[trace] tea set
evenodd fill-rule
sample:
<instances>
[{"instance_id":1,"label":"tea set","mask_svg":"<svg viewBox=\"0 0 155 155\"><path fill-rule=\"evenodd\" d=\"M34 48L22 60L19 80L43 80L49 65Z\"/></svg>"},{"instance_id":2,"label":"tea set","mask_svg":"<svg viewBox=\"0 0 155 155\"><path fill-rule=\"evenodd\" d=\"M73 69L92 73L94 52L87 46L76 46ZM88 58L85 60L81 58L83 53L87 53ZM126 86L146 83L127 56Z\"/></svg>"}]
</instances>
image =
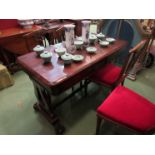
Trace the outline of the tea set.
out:
<instances>
[{"instance_id":1,"label":"tea set","mask_svg":"<svg viewBox=\"0 0 155 155\"><path fill-rule=\"evenodd\" d=\"M87 46L86 49L87 53L91 54L95 54L97 50L97 48L93 46L98 40L100 45L103 48L108 46L116 41L114 38L106 38L104 34L100 33L96 35L94 34L90 34L89 37L89 45L91 46ZM72 61L76 62L80 62L84 60L84 56L79 54L73 55L69 53L68 53L66 48L61 46L54 46L55 48L55 52L63 61L65 65L68 65L72 63ZM44 63L49 63L51 61L52 53L45 50L44 46L38 45L34 47L33 50L34 51L36 52L38 57L42 58L44 61ZM82 38L78 37L74 42L74 46L76 47L76 50L80 50L82 49L84 45L84 40L83 42Z\"/></svg>"},{"instance_id":2,"label":"tea set","mask_svg":"<svg viewBox=\"0 0 155 155\"><path fill-rule=\"evenodd\" d=\"M38 57L40 57L40 53L41 55L43 53L45 49L44 46L38 45L34 47L33 50L35 52L36 52Z\"/></svg>"},{"instance_id":3,"label":"tea set","mask_svg":"<svg viewBox=\"0 0 155 155\"><path fill-rule=\"evenodd\" d=\"M52 53L47 51L44 51L41 55L40 53L40 57L43 59L44 59L44 63L49 63L51 61Z\"/></svg>"}]
</instances>

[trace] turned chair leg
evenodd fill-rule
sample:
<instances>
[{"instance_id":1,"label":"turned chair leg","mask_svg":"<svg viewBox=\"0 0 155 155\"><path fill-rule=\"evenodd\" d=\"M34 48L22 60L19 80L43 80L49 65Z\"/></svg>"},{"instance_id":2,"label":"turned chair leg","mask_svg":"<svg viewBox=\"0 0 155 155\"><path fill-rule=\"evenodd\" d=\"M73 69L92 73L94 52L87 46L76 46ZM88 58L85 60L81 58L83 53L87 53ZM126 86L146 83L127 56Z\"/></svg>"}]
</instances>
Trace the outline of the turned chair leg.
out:
<instances>
[{"instance_id":1,"label":"turned chair leg","mask_svg":"<svg viewBox=\"0 0 155 155\"><path fill-rule=\"evenodd\" d=\"M100 131L101 121L102 123L102 118L98 116L97 115L97 119L96 130L96 135L99 135Z\"/></svg>"}]
</instances>

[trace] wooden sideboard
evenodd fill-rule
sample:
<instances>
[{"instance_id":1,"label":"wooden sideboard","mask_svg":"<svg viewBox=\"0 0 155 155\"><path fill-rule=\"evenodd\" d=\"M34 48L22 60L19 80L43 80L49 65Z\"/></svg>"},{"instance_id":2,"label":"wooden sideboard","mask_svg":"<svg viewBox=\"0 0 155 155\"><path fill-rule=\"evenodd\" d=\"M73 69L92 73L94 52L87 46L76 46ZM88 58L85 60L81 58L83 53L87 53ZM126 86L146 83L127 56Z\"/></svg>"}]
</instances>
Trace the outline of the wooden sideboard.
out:
<instances>
[{"instance_id":1,"label":"wooden sideboard","mask_svg":"<svg viewBox=\"0 0 155 155\"><path fill-rule=\"evenodd\" d=\"M34 25L32 28L28 29L21 28L18 24L18 20L16 19L0 19L0 61L1 61L11 70L12 63L13 64L15 64L17 56L25 54L31 52L29 51L28 51L25 40L23 36L24 35L27 33L28 33L41 29L46 29L48 30L60 28L66 24L74 24L76 25L75 30L75 35L77 36L81 36L82 34L82 26L81 21L84 19L71 19L55 20L49 20L49 22L47 26L47 23L43 23L39 25ZM36 44L33 38L30 38L30 41L32 45L33 46L37 45ZM44 20L47 21L48 21L48 20Z\"/></svg>"},{"instance_id":2,"label":"wooden sideboard","mask_svg":"<svg viewBox=\"0 0 155 155\"><path fill-rule=\"evenodd\" d=\"M29 52L26 46L25 39L24 40L23 35L25 35L27 33L41 29L41 27L39 26L34 25L32 28L28 29L24 29L19 26L10 28L2 29L0 31L0 62L1 60L3 64L7 66L9 70L13 73L17 68L16 69L14 68L13 67L16 61L16 58L17 56L25 54ZM32 42L33 43L34 43L33 39Z\"/></svg>"},{"instance_id":3,"label":"wooden sideboard","mask_svg":"<svg viewBox=\"0 0 155 155\"><path fill-rule=\"evenodd\" d=\"M9 69L10 69L12 73L14 69L12 68L13 64L16 64L16 57L30 52L31 51L28 51L25 40L23 36L24 35L27 33L28 33L41 29L53 29L61 27L66 24L74 24L73 22L69 21L59 21L61 20L55 21L49 24L49 27L45 27L45 25L44 24L40 25L35 25L28 29L21 28L18 24L16 19L12 20L11 19L9 20L0 20L1 24L0 22L0 61L4 63L8 68ZM30 43L31 41L32 46L35 46L36 44L33 38L30 38Z\"/></svg>"},{"instance_id":4,"label":"wooden sideboard","mask_svg":"<svg viewBox=\"0 0 155 155\"><path fill-rule=\"evenodd\" d=\"M28 51L26 47L25 41L23 37L24 34L34 31L41 29L41 27L39 26L33 26L32 28L28 29L24 29L20 27L16 27L0 30L0 46L9 51L13 53L21 55L27 53L28 53Z\"/></svg>"}]
</instances>

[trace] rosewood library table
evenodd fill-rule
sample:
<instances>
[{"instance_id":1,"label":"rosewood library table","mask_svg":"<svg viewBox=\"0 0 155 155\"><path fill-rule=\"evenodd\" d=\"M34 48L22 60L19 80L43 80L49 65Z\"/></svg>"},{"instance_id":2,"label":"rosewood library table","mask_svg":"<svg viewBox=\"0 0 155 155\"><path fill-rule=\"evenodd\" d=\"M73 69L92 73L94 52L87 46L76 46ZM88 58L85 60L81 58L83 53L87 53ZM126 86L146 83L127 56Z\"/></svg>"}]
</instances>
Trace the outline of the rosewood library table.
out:
<instances>
[{"instance_id":1,"label":"rosewood library table","mask_svg":"<svg viewBox=\"0 0 155 155\"><path fill-rule=\"evenodd\" d=\"M60 121L54 112L56 107L59 105L52 104L52 96L56 96L68 89L70 88L77 83L80 82L91 74L97 69L102 66L104 65L104 60L110 56L114 54L123 48L127 45L127 42L122 40L118 40L113 44L112 44L105 48L101 48L99 44L94 45L97 49L97 50L96 54L88 54L85 49L75 51L75 53L81 54L84 56L84 60L81 62L74 62L73 61L71 65L66 66L63 62L54 51L54 46L51 46L47 48L47 50L53 53L50 64L43 64L43 60L42 59L37 57L35 52L33 52L26 54L22 56L19 56L17 60L20 65L24 71L28 74L33 83L34 87L34 91L37 99L37 103L35 104L34 105L34 109L42 113L46 118L54 127L56 134L62 134L64 130L65 129L63 125L61 125ZM72 93L74 94L76 91Z\"/></svg>"}]
</instances>

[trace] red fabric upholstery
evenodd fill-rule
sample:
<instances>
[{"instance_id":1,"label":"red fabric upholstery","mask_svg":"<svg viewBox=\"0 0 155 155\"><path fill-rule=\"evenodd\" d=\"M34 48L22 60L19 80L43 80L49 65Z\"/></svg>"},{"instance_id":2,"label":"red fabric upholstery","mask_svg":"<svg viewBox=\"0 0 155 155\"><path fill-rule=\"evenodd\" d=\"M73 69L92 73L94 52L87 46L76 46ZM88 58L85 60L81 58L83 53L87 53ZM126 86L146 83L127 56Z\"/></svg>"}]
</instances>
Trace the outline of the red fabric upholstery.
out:
<instances>
[{"instance_id":1,"label":"red fabric upholstery","mask_svg":"<svg viewBox=\"0 0 155 155\"><path fill-rule=\"evenodd\" d=\"M147 131L150 129L155 128L155 105L143 97L132 91L122 86L118 86L102 104L97 110L98 114L99 114L119 123L127 126L138 131L143 132Z\"/></svg>"},{"instance_id":2,"label":"red fabric upholstery","mask_svg":"<svg viewBox=\"0 0 155 155\"><path fill-rule=\"evenodd\" d=\"M19 26L18 23L17 19L0 19L0 28L1 30L5 29Z\"/></svg>"},{"instance_id":3,"label":"red fabric upholstery","mask_svg":"<svg viewBox=\"0 0 155 155\"><path fill-rule=\"evenodd\" d=\"M106 64L103 68L96 71L90 78L91 79L93 80L91 81L97 81L95 82L99 81L97 82L102 82L109 85L113 84L118 78L120 74L122 68L114 65L115 64L108 63L110 64Z\"/></svg>"}]
</instances>

